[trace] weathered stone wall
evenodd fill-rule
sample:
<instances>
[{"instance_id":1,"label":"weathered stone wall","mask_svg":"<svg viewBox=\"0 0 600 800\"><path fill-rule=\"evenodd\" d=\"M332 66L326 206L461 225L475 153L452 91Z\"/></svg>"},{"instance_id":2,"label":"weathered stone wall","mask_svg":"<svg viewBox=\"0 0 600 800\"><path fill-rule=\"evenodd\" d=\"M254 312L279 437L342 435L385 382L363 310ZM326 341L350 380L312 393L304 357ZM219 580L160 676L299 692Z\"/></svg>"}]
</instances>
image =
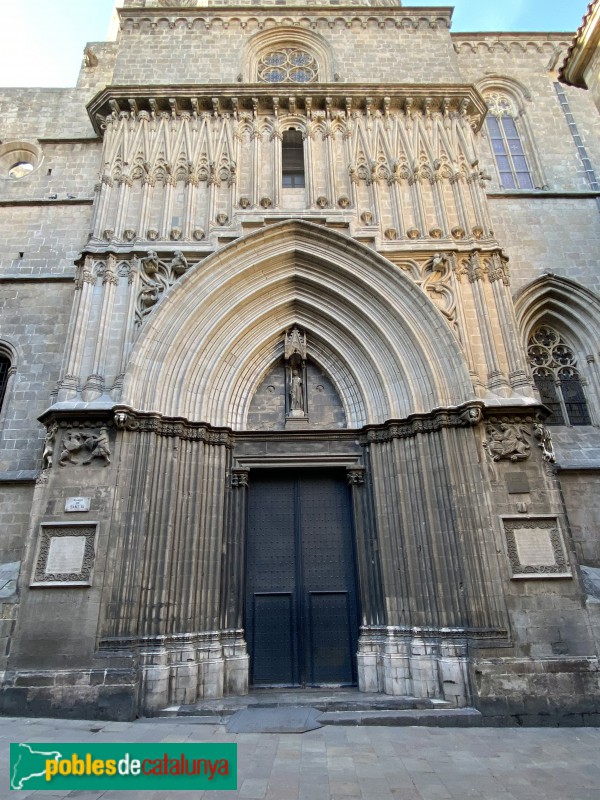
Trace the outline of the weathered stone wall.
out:
<instances>
[{"instance_id":1,"label":"weathered stone wall","mask_svg":"<svg viewBox=\"0 0 600 800\"><path fill-rule=\"evenodd\" d=\"M375 85L389 82L414 83L444 83L460 80L453 51L449 46L447 8L433 13L416 9L356 9L349 19L334 9L316 8L289 11L284 19L273 17L273 10L254 8L247 12L232 14L225 9L186 9L178 12L165 8L140 11L127 9L121 13L121 40L113 77L114 84L234 84L245 70L244 51L253 36L268 27L287 26L292 36L296 27L309 32L330 51L330 72L324 79L344 83L362 83L366 80ZM378 56L373 59L373 49L376 45ZM417 46L419 59L412 57Z\"/></svg>"},{"instance_id":2,"label":"weathered stone wall","mask_svg":"<svg viewBox=\"0 0 600 800\"><path fill-rule=\"evenodd\" d=\"M575 471L561 472L560 481L569 520L569 524L572 535L577 557L580 564L596 568L600 567L600 537L597 533L600 529L600 477L598 469L587 471Z\"/></svg>"},{"instance_id":3,"label":"weathered stone wall","mask_svg":"<svg viewBox=\"0 0 600 800\"><path fill-rule=\"evenodd\" d=\"M57 195L55 203L65 203L69 200L81 201L94 199L94 187L101 165L102 142L93 138L74 142L41 141L41 157L38 167L29 174L19 179L10 179L0 174L0 201L7 203L11 201L28 201L33 206L36 201L46 201L50 204L50 195ZM33 129L29 134L36 141L36 133ZM12 213L18 215L16 208ZM27 141L27 135L22 137Z\"/></svg>"},{"instance_id":4,"label":"weathered stone wall","mask_svg":"<svg viewBox=\"0 0 600 800\"><path fill-rule=\"evenodd\" d=\"M59 376L68 326L73 289L72 282L54 282L50 284L40 281L23 282L1 281L0 288L1 340L15 348L15 375L10 380L2 412L2 434L0 440L0 472L40 469L42 444L45 431L36 418L51 404L51 395Z\"/></svg>"},{"instance_id":5,"label":"weathered stone wall","mask_svg":"<svg viewBox=\"0 0 600 800\"><path fill-rule=\"evenodd\" d=\"M507 196L491 198L489 204L495 233L510 259L511 286L514 294L543 274L550 273L570 278L600 295L600 279L597 266L597 254L600 244L600 216L594 199L574 198L539 198Z\"/></svg>"}]
</instances>

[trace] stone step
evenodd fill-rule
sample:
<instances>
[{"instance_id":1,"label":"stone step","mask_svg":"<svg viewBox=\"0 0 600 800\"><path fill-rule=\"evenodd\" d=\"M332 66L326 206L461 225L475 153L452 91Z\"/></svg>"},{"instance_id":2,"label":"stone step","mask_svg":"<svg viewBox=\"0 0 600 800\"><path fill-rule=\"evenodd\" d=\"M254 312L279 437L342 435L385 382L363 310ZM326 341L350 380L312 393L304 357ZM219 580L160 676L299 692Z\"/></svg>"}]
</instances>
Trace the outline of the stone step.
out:
<instances>
[{"instance_id":1,"label":"stone step","mask_svg":"<svg viewBox=\"0 0 600 800\"><path fill-rule=\"evenodd\" d=\"M393 727L410 726L451 727L482 727L482 714L474 708L465 708L457 709L441 708L439 709L424 709L353 711L331 712L325 712L318 717L318 721L321 725L370 726L389 726Z\"/></svg>"},{"instance_id":2,"label":"stone step","mask_svg":"<svg viewBox=\"0 0 600 800\"><path fill-rule=\"evenodd\" d=\"M449 708L353 710L324 712L309 706L253 706L235 711L231 709L224 713L203 714L177 713L180 707L173 707L162 712L161 717L176 716L199 725L225 725L228 732L238 733L243 732L302 732L327 725L360 726L385 726L392 727L415 726L442 727L481 727L483 723L481 713L474 708L453 709Z\"/></svg>"},{"instance_id":3,"label":"stone step","mask_svg":"<svg viewBox=\"0 0 600 800\"><path fill-rule=\"evenodd\" d=\"M195 719L200 724L224 724L232 715L245 710L254 711L291 708L310 708L319 714L319 725L403 725L468 726L481 725L481 714L474 709L456 709L444 701L436 699L392 696L375 693L365 693L352 689L321 690L317 689L299 690L256 690L245 696L229 697L208 700L204 699L196 703L168 707L159 712L160 717L186 717Z\"/></svg>"}]
</instances>

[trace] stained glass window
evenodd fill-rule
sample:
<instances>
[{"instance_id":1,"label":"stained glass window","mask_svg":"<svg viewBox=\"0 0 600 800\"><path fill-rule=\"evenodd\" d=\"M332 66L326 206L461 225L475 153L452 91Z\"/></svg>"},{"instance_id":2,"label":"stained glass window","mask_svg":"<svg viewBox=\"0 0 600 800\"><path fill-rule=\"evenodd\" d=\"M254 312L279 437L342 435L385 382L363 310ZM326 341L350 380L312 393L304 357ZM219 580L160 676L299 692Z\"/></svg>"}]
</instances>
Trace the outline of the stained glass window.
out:
<instances>
[{"instance_id":1,"label":"stained glass window","mask_svg":"<svg viewBox=\"0 0 600 800\"><path fill-rule=\"evenodd\" d=\"M487 116L487 126L493 152L499 174L501 186L505 189L534 189L534 184L531 172L517 125L517 114L510 98L499 93L492 93L486 97L489 112Z\"/></svg>"},{"instance_id":2,"label":"stained glass window","mask_svg":"<svg viewBox=\"0 0 600 800\"><path fill-rule=\"evenodd\" d=\"M542 402L553 412L545 423L551 425L587 425L591 424L586 401L574 353L555 330L546 324L538 327L529 340L528 353L533 372L535 384L539 391Z\"/></svg>"},{"instance_id":3,"label":"stained glass window","mask_svg":"<svg viewBox=\"0 0 600 800\"><path fill-rule=\"evenodd\" d=\"M317 63L311 54L303 50L295 48L281 48L268 53L261 58L258 65L258 78L260 82L278 83L282 82L303 83L314 82L318 76Z\"/></svg>"}]
</instances>

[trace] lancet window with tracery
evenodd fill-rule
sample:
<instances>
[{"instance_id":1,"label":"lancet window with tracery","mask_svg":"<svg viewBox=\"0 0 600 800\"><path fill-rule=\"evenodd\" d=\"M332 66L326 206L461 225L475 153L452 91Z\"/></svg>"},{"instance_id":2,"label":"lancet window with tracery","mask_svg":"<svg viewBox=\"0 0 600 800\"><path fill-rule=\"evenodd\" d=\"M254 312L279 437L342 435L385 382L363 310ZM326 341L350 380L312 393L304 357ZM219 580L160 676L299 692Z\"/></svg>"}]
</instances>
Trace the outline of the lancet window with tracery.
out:
<instances>
[{"instance_id":1,"label":"lancet window with tracery","mask_svg":"<svg viewBox=\"0 0 600 800\"><path fill-rule=\"evenodd\" d=\"M487 125L493 153L500 179L501 186L505 189L534 189L534 183L524 146L523 138L518 126L518 114L512 101L507 95L498 92L494 92L485 96L488 107Z\"/></svg>"},{"instance_id":2,"label":"lancet window with tracery","mask_svg":"<svg viewBox=\"0 0 600 800\"><path fill-rule=\"evenodd\" d=\"M551 417L546 420L546 424L555 425L590 425L590 418L575 355L572 349L565 343L560 334L548 325L542 325L535 330L528 343L528 353L536 386L539 390L542 402L552 411Z\"/></svg>"}]
</instances>

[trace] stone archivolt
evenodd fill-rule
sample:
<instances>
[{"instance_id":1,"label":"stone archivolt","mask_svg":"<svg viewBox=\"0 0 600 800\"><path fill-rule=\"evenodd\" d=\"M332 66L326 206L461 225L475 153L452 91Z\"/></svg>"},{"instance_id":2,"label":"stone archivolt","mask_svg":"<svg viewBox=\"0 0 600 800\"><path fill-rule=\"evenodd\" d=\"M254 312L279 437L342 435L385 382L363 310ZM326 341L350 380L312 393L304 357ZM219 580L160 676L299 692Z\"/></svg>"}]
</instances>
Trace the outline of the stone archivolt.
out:
<instances>
[{"instance_id":1,"label":"stone archivolt","mask_svg":"<svg viewBox=\"0 0 600 800\"><path fill-rule=\"evenodd\" d=\"M122 400L136 408L159 408L165 413L243 430L250 400L268 367L283 355L282 331L297 326L309 334L313 356L331 378L343 402L349 428L430 409L472 399L473 391L461 350L439 313L421 290L379 255L343 236L306 223L290 222L270 226L216 253L172 290L170 305L160 307L149 318L130 358ZM147 371L151 364L164 364L163 372L148 382ZM438 332L435 344L425 333L426 319ZM198 301L202 298L202 314L198 314ZM192 387L202 386L200 396Z\"/></svg>"}]
</instances>

